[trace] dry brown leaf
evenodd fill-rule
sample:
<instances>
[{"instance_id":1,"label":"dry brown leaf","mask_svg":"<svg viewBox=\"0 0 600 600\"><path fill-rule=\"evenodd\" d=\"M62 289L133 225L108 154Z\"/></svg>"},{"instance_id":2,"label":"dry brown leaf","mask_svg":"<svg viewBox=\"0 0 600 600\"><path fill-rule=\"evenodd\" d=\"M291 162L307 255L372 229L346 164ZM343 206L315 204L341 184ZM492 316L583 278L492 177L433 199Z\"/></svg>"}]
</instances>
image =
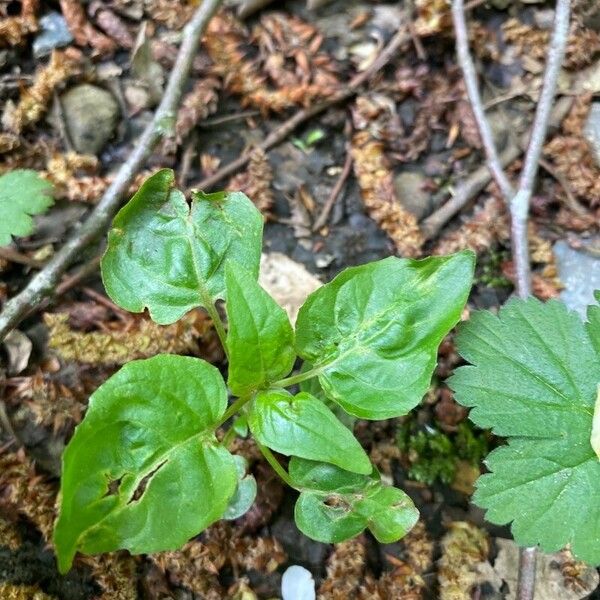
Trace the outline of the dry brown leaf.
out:
<instances>
[{"instance_id":1,"label":"dry brown leaf","mask_svg":"<svg viewBox=\"0 0 600 600\"><path fill-rule=\"evenodd\" d=\"M81 63L81 53L73 48L62 51L54 50L47 65L40 67L36 72L33 83L30 87L23 90L18 104L6 109L3 118L3 124L14 133L21 133L23 129L38 122L47 110L54 93L57 87L78 71Z\"/></svg>"},{"instance_id":2,"label":"dry brown leaf","mask_svg":"<svg viewBox=\"0 0 600 600\"><path fill-rule=\"evenodd\" d=\"M273 202L273 193L272 188L273 176L273 172L264 150L257 148L250 151L250 160L247 170L233 177L227 185L227 190L244 192L253 202L267 220L270 216L270 212Z\"/></svg>"},{"instance_id":3,"label":"dry brown leaf","mask_svg":"<svg viewBox=\"0 0 600 600\"><path fill-rule=\"evenodd\" d=\"M88 46L92 47L95 55L105 56L111 54L116 50L117 46L116 42L96 29L88 20L85 11L84 4L78 0L59 0L62 12L68 27L77 45L84 47Z\"/></svg>"},{"instance_id":4,"label":"dry brown leaf","mask_svg":"<svg viewBox=\"0 0 600 600\"><path fill-rule=\"evenodd\" d=\"M399 202L395 194L393 182L393 174L383 150L383 143L373 139L366 130L355 134L352 139L351 148L355 175L358 181L363 201L370 217L387 233L394 243L400 255L411 257L420 256L424 238L414 215L405 209Z\"/></svg>"},{"instance_id":5,"label":"dry brown leaf","mask_svg":"<svg viewBox=\"0 0 600 600\"><path fill-rule=\"evenodd\" d=\"M176 323L168 326L157 325L152 321L143 317L132 317L129 327L106 331L81 332L73 330L68 323L69 317L67 313L44 314L44 320L49 329L49 347L55 350L64 360L97 365L120 365L135 359L150 357L160 353L184 354L197 352L199 340L208 340L212 332L211 321L200 311L193 311Z\"/></svg>"}]
</instances>

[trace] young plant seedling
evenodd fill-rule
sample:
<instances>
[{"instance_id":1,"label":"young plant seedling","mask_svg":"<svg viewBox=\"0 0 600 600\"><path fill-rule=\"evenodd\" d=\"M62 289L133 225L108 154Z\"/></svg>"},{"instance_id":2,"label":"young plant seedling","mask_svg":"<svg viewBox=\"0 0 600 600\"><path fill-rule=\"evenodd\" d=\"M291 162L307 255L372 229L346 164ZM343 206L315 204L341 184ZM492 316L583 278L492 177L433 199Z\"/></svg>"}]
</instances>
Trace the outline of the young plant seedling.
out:
<instances>
[{"instance_id":1,"label":"young plant seedling","mask_svg":"<svg viewBox=\"0 0 600 600\"><path fill-rule=\"evenodd\" d=\"M532 298L527 300L510 300L496 316L486 311L476 313L461 327L457 341L459 352L471 365L459 368L449 380L457 401L471 409L470 418L474 423L508 439L508 443L490 453L485 461L490 472L478 479L474 502L487 511L487 520L497 524L511 523L514 540L521 546L539 546L546 552L554 552L570 544L571 549L578 558L594 565L600 564L600 461L598 455L598 428L599 424L598 387L600 380L600 306L589 306L587 323L556 300L544 303Z\"/></svg>"},{"instance_id":2,"label":"young plant seedling","mask_svg":"<svg viewBox=\"0 0 600 600\"><path fill-rule=\"evenodd\" d=\"M173 171L163 170L150 177L115 218L102 264L103 281L110 298L121 307L137 313L146 309L156 323L171 324L193 308L206 308L224 347L229 365L227 386L218 369L198 358L164 355L128 363L91 396L88 409L64 453L59 512L54 537L61 572L68 571L76 552L99 553L125 548L134 554L176 549L219 518L237 518L252 505L257 487L242 458L231 454L227 448L234 435L250 432L267 461L285 482L300 492L295 511L296 524L306 535L324 542L340 542L368 528L379 541L387 543L401 538L415 523L419 514L407 494L383 483L350 429L341 423L323 398L353 416L368 419L385 419L405 414L418 404L429 386L440 342L459 319L472 282L474 256L468 252L416 261L392 257L347 270L309 296L300 311L294 331L284 310L258 285L263 218L244 193L192 194L191 205L173 185ZM214 303L219 300L226 301L227 332ZM232 424L220 443L215 431L232 419ZM287 471L272 452L291 457ZM305 368L290 376L298 357L305 361ZM307 384L299 394L288 389L301 382ZM235 399L228 405L228 389Z\"/></svg>"}]
</instances>

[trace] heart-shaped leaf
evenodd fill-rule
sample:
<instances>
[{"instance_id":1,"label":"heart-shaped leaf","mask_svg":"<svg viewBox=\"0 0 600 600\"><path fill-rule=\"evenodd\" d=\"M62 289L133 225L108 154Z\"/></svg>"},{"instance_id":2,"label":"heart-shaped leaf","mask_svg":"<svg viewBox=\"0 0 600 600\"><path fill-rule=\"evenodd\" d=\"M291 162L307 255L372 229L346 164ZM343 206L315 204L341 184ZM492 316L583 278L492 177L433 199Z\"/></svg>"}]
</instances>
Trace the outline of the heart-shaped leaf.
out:
<instances>
[{"instance_id":1,"label":"heart-shaped leaf","mask_svg":"<svg viewBox=\"0 0 600 600\"><path fill-rule=\"evenodd\" d=\"M262 215L244 194L237 192L223 192L211 194L194 193L190 207L181 191L174 188L173 170L163 169L147 179L130 201L116 215L108 239L108 247L102 261L102 276L106 290L113 301L121 307L132 312L140 312L148 308L151 318L159 324L172 324L192 308L211 305L216 300L225 298L225 263L230 259L242 264L256 278L258 274L263 223Z\"/></svg>"},{"instance_id":2,"label":"heart-shaped leaf","mask_svg":"<svg viewBox=\"0 0 600 600\"><path fill-rule=\"evenodd\" d=\"M352 472L367 474L371 472L372 466L367 455L349 429L340 423L330 409L319 400L304 391L294 396L284 390L270 390L256 394L248 418L248 423L252 433L260 443L284 455L291 455L331 463Z\"/></svg>"},{"instance_id":3,"label":"heart-shaped leaf","mask_svg":"<svg viewBox=\"0 0 600 600\"><path fill-rule=\"evenodd\" d=\"M351 473L329 464L294 458L290 459L289 472L294 484L302 491L295 506L295 518L298 528L310 538L327 543L337 543L355 536L368 527L380 543L391 543L403 537L417 522L419 514L412 501L402 490L382 484L378 478Z\"/></svg>"},{"instance_id":4,"label":"heart-shaped leaf","mask_svg":"<svg viewBox=\"0 0 600 600\"><path fill-rule=\"evenodd\" d=\"M345 270L331 282L312 293L300 310L296 327L296 342L298 355L312 363L319 373L319 380L325 393L351 414L365 419L383 419L405 414L421 400L428 388L436 361L438 347L443 338L458 321L470 290L474 265L474 255L470 252L462 252L454 255L417 260L390 258Z\"/></svg>"},{"instance_id":5,"label":"heart-shaped leaf","mask_svg":"<svg viewBox=\"0 0 600 600\"><path fill-rule=\"evenodd\" d=\"M569 312L561 302L553 301L544 304L535 299L515 300L508 302L496 316L488 312L478 312L461 328L457 341L460 353L472 365L459 368L449 382L459 403L472 408L470 418L477 424L509 439L508 444L493 451L486 460L489 471L478 480L474 502L487 510L486 518L493 523L504 524L511 522L514 539L522 546L540 545L545 552L553 552L569 544L577 557L594 564L600 564L600 507L600 463L591 444L592 423L600 373L600 356L592 341L595 325L583 323L577 314Z\"/></svg>"},{"instance_id":6,"label":"heart-shaped leaf","mask_svg":"<svg viewBox=\"0 0 600 600\"><path fill-rule=\"evenodd\" d=\"M261 287L254 276L235 263L229 262L225 270L226 275L228 330L227 339L229 362L228 384L234 395L241 396L287 375L293 367L296 355L293 345L293 331L286 312Z\"/></svg>"},{"instance_id":7,"label":"heart-shaped leaf","mask_svg":"<svg viewBox=\"0 0 600 600\"><path fill-rule=\"evenodd\" d=\"M199 359L170 355L159 355L150 359L130 362L108 380L91 396L88 411L64 452L60 512L54 535L61 573L67 571L77 550L90 554L113 551L122 548L138 553L175 549L222 516L237 486L237 471L233 456L217 442L212 431L228 405L226 388L218 369Z\"/></svg>"}]
</instances>

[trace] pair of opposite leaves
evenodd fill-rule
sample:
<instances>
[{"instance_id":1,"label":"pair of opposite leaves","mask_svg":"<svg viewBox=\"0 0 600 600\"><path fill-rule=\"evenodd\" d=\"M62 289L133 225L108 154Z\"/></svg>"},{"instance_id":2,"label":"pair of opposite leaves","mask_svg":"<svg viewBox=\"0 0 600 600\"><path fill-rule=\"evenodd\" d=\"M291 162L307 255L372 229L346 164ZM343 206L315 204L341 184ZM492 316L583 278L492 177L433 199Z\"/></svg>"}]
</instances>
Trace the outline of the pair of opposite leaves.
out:
<instances>
[{"instance_id":1,"label":"pair of opposite leaves","mask_svg":"<svg viewBox=\"0 0 600 600\"><path fill-rule=\"evenodd\" d=\"M296 354L313 365L325 394L354 416L373 419L403 415L419 402L428 387L442 337L457 323L470 287L474 261L471 252L416 261L391 258L347 270L311 295L299 313L295 336L283 310L257 285L263 218L244 194L196 194L190 208L181 192L173 188L173 173L165 169L152 176L115 218L102 265L103 278L110 297L123 308L136 312L147 308L155 322L172 323L194 307L210 307L218 298L227 300L228 321L229 389L241 396L265 388L292 370ZM136 553L174 548L223 515L239 481L233 457L215 441L214 431L227 407L227 392L217 370L201 360L181 357L160 357L128 364L93 395L88 412L64 454L61 513L55 535L62 569L68 568L77 547L91 553L126 547ZM343 529L328 531L331 541L369 526L386 540L385 508L399 508L400 529L416 517L403 492L369 482L367 457L346 429L338 447L331 443L332 411L307 392L294 397L282 390L261 393L248 418L253 433L275 450L301 457L329 461L341 471L338 493L369 489L356 504L351 520L339 518ZM323 492L304 495L306 528L327 527ZM307 490L327 485L318 466L304 465L300 458L293 460L289 470ZM312 431L296 443L281 435L280 427L289 423L291 413L304 422L309 413ZM177 498L176 506L166 514L155 506L165 499Z\"/></svg>"}]
</instances>

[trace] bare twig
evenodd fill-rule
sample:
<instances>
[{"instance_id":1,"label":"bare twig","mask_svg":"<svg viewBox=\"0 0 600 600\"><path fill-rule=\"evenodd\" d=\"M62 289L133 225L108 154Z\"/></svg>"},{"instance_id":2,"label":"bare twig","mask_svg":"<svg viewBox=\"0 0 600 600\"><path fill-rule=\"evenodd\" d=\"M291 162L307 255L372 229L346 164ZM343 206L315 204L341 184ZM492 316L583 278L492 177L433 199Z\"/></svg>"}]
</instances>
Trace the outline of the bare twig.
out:
<instances>
[{"instance_id":1,"label":"bare twig","mask_svg":"<svg viewBox=\"0 0 600 600\"><path fill-rule=\"evenodd\" d=\"M492 177L488 167L484 165L480 167L467 177L454 191L451 198L421 223L421 228L426 240L434 239L445 224L457 214L466 205L482 191L489 183ZM507 149L503 151L499 158L501 166L506 167L520 156L523 151L512 143Z\"/></svg>"},{"instance_id":2,"label":"bare twig","mask_svg":"<svg viewBox=\"0 0 600 600\"><path fill-rule=\"evenodd\" d=\"M0 247L0 258L7 260L11 262L25 265L37 269L43 268L43 263L28 256L10 247Z\"/></svg>"},{"instance_id":3,"label":"bare twig","mask_svg":"<svg viewBox=\"0 0 600 600\"><path fill-rule=\"evenodd\" d=\"M516 594L517 600L532 600L534 597L536 569L536 547L526 547L520 549L519 562L519 575Z\"/></svg>"},{"instance_id":4,"label":"bare twig","mask_svg":"<svg viewBox=\"0 0 600 600\"><path fill-rule=\"evenodd\" d=\"M195 131L192 131L188 138L182 155L180 168L177 179L178 187L185 188L192 162L196 155L196 149L198 141Z\"/></svg>"},{"instance_id":5,"label":"bare twig","mask_svg":"<svg viewBox=\"0 0 600 600\"><path fill-rule=\"evenodd\" d=\"M315 221L312 228L313 232L320 230L327 222L331 211L336 201L342 190L347 179L350 174L352 167L352 156L348 150L344 165L338 179L335 184L319 215Z\"/></svg>"},{"instance_id":6,"label":"bare twig","mask_svg":"<svg viewBox=\"0 0 600 600\"><path fill-rule=\"evenodd\" d=\"M452 13L455 29L458 61L464 76L467 91L485 152L490 170L510 208L512 253L515 265L517 294L525 299L531 292L531 281L527 229L529 206L544 141L546 137L557 85L557 81L564 55L568 35L570 11L570 0L556 0L555 20L541 92L534 119L517 191L515 192L502 166L495 144L489 123L486 118L482 100L479 91L475 67L469 50L468 35L465 17L463 0L453 0Z\"/></svg>"},{"instance_id":7,"label":"bare twig","mask_svg":"<svg viewBox=\"0 0 600 600\"><path fill-rule=\"evenodd\" d=\"M260 111L256 110L248 110L226 115L216 116L210 119L206 119L197 125L202 129L209 129L216 126L232 122L238 120L245 119L260 115Z\"/></svg>"},{"instance_id":8,"label":"bare twig","mask_svg":"<svg viewBox=\"0 0 600 600\"><path fill-rule=\"evenodd\" d=\"M71 275L65 276L61 282L56 288L56 296L61 296L83 280L95 273L99 267L103 253L103 251L80 267L76 272Z\"/></svg>"},{"instance_id":9,"label":"bare twig","mask_svg":"<svg viewBox=\"0 0 600 600\"><path fill-rule=\"evenodd\" d=\"M478 87L475 69L469 50L468 37L463 0L453 0L452 12L455 29L458 61L462 70L470 100L491 172L510 208L512 253L515 266L517 295L523 299L531 294L531 279L527 229L529 206L554 100L559 72L563 61L568 36L570 13L570 0L556 0L554 26L542 86L517 191L513 192L512 186L501 165L489 124L486 117ZM535 586L536 566L536 547L521 548L517 589L517 600L532 600Z\"/></svg>"},{"instance_id":10,"label":"bare twig","mask_svg":"<svg viewBox=\"0 0 600 600\"><path fill-rule=\"evenodd\" d=\"M564 57L569 32L570 10L570 0L556 0L554 26L549 48L547 62L540 95L531 131L531 135L519 181L517 194L510 201L511 223L511 238L513 246L513 258L515 263L517 290L519 296L526 297L530 292L530 270L527 234L527 220L530 201L539 165L539 161L547 130L556 91L558 78Z\"/></svg>"},{"instance_id":11,"label":"bare twig","mask_svg":"<svg viewBox=\"0 0 600 600\"><path fill-rule=\"evenodd\" d=\"M37 275L32 278L24 290L6 303L0 317L0 340L4 337L27 313L53 291L63 273L84 248L98 237L105 230L119 206L122 197L127 191L134 178L163 135L173 129L177 109L203 33L210 19L223 0L204 0L184 30L180 49L163 97L152 120L148 125L137 142L128 159L121 167L112 183L85 222Z\"/></svg>"},{"instance_id":12,"label":"bare twig","mask_svg":"<svg viewBox=\"0 0 600 600\"><path fill-rule=\"evenodd\" d=\"M402 27L392 38L377 58L368 69L357 75L342 89L320 103L300 110L287 120L282 123L267 136L257 147L265 152L277 145L287 138L298 126L331 107L354 96L361 86L385 66L403 44L411 40L410 35L405 27ZM193 185L192 187L206 191L220 181L244 167L250 160L254 148L221 168L212 175Z\"/></svg>"},{"instance_id":13,"label":"bare twig","mask_svg":"<svg viewBox=\"0 0 600 600\"><path fill-rule=\"evenodd\" d=\"M475 66L470 53L468 32L466 23L463 0L454 0L452 6L452 14L455 28L457 57L463 73L465 84L473 113L485 152L487 163L493 177L505 198L511 198L514 194L513 188L502 166L496 147L491 127L486 117L478 87L478 79Z\"/></svg>"}]
</instances>

